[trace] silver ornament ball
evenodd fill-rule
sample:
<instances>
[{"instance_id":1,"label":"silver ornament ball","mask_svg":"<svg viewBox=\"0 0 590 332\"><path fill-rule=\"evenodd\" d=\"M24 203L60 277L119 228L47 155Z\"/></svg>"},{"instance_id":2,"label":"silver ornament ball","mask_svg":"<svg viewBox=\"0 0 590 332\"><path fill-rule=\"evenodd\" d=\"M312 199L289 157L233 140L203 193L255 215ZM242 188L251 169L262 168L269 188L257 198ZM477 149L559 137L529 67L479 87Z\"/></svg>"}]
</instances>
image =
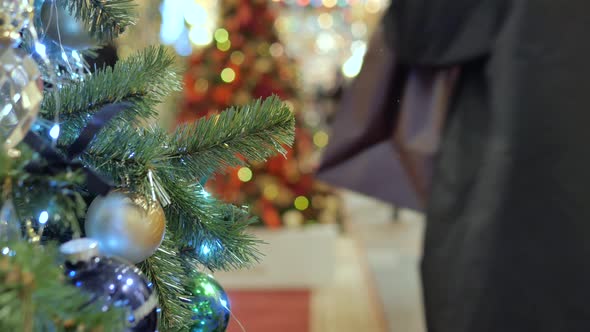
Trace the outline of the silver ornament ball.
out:
<instances>
[{"instance_id":1,"label":"silver ornament ball","mask_svg":"<svg viewBox=\"0 0 590 332\"><path fill-rule=\"evenodd\" d=\"M56 43L66 47L78 50L86 49L96 45L98 43L92 37L89 32L85 27L83 22L79 21L64 8L60 5L50 0L46 0L41 7L40 16L41 22L45 30L45 35L51 39Z\"/></svg>"},{"instance_id":2,"label":"silver ornament ball","mask_svg":"<svg viewBox=\"0 0 590 332\"><path fill-rule=\"evenodd\" d=\"M25 136L38 114L43 96L42 93L42 83L37 63L29 56L18 49L14 49L5 44L0 44L0 144L3 140L6 148L11 148L17 145Z\"/></svg>"},{"instance_id":3,"label":"silver ornament ball","mask_svg":"<svg viewBox=\"0 0 590 332\"><path fill-rule=\"evenodd\" d=\"M139 263L152 255L160 245L163 239L165 231L165 214L159 203L148 199L138 194L114 191L103 197L99 196L92 202L88 209L85 224L86 235L98 241L101 253L108 255L120 257L134 263Z\"/></svg>"}]
</instances>

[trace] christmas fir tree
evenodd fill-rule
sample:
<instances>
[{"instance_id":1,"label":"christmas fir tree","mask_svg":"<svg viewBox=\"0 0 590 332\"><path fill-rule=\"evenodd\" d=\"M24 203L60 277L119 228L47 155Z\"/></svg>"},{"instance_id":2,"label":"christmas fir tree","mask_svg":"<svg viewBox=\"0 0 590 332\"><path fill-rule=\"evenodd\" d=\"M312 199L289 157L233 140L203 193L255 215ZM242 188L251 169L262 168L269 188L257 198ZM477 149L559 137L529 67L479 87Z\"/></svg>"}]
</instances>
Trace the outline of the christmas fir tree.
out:
<instances>
[{"instance_id":1,"label":"christmas fir tree","mask_svg":"<svg viewBox=\"0 0 590 332\"><path fill-rule=\"evenodd\" d=\"M255 221L246 208L225 203L211 196L200 183L226 167L244 167L247 161L261 163L273 155L286 153L294 138L294 117L288 106L270 94L265 100L243 100L240 107L230 107L216 116L187 122L170 133L154 124L155 108L166 96L181 87L172 55L161 47L150 47L109 67L91 68L84 59L93 55L98 44L110 41L135 22L132 0L0 0L0 180L2 184L0 219L0 331L137 331L145 322L143 317L156 312L159 331L225 331L230 305L218 297L222 289L202 271L248 267L258 260L257 240L246 232L247 226ZM115 294L134 297L145 280L143 292L151 293L146 301L131 308L136 298L114 301ZM85 252L68 251L76 247L59 245L86 236L91 244ZM114 279L91 287L88 282L109 269ZM98 273L84 277L78 273L82 265L95 267ZM77 260L65 261L62 256L77 253ZM223 313L216 312L212 302L221 304ZM155 297L157 301L152 309L148 300ZM209 322L221 315L224 322ZM81 257L89 252L95 256Z\"/></svg>"},{"instance_id":2,"label":"christmas fir tree","mask_svg":"<svg viewBox=\"0 0 590 332\"><path fill-rule=\"evenodd\" d=\"M299 91L299 75L295 61L288 57L275 31L275 13L265 0L222 0L220 4L221 27L214 32L214 44L190 57L187 71L184 76L184 98L178 120L180 124L201 118L214 116L230 105L243 105L253 98L267 97L274 94L288 102L297 120L295 145L287 151L287 159L280 157L271 158L267 163L256 163L251 167L240 167L229 170L228 174L215 177L206 185L223 199L238 204L248 204L267 226L274 228L284 225L297 226L307 223L323 222L332 223L336 218L337 201L329 189L313 180L314 164L312 158L315 148L312 139L312 129L305 126L302 117L303 98Z\"/></svg>"}]
</instances>

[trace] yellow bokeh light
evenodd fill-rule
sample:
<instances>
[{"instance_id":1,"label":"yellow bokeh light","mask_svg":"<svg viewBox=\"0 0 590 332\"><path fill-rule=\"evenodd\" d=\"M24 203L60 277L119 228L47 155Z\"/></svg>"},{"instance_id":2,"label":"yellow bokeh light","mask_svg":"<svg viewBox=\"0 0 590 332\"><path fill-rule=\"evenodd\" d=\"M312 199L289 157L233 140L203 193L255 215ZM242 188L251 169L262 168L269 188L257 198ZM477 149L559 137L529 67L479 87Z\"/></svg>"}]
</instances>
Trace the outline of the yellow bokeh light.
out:
<instances>
[{"instance_id":1,"label":"yellow bokeh light","mask_svg":"<svg viewBox=\"0 0 590 332\"><path fill-rule=\"evenodd\" d=\"M221 75L221 78L224 82L229 83L233 82L235 79L236 75L235 71L231 68L224 68L221 72L220 77Z\"/></svg>"},{"instance_id":2,"label":"yellow bokeh light","mask_svg":"<svg viewBox=\"0 0 590 332\"><path fill-rule=\"evenodd\" d=\"M257 48L257 51L260 56L266 56L270 54L269 51L270 46L268 43L264 42L262 43L260 43Z\"/></svg>"},{"instance_id":3,"label":"yellow bokeh light","mask_svg":"<svg viewBox=\"0 0 590 332\"><path fill-rule=\"evenodd\" d=\"M273 184L269 184L264 187L263 192L264 197L271 201L275 200L278 196L279 194L279 190L277 185Z\"/></svg>"},{"instance_id":4,"label":"yellow bokeh light","mask_svg":"<svg viewBox=\"0 0 590 332\"><path fill-rule=\"evenodd\" d=\"M243 167L239 169L237 175L240 181L245 182L247 182L251 180L253 176L253 173L251 169L247 167Z\"/></svg>"},{"instance_id":5,"label":"yellow bokeh light","mask_svg":"<svg viewBox=\"0 0 590 332\"><path fill-rule=\"evenodd\" d=\"M291 227L297 227L303 225L304 221L305 221L304 218L303 214L299 211L291 209L283 214L283 220L286 226Z\"/></svg>"},{"instance_id":6,"label":"yellow bokeh light","mask_svg":"<svg viewBox=\"0 0 590 332\"><path fill-rule=\"evenodd\" d=\"M217 48L222 51L228 51L231 47L231 42L228 40L224 41L226 42L218 42L217 44Z\"/></svg>"},{"instance_id":7,"label":"yellow bokeh light","mask_svg":"<svg viewBox=\"0 0 590 332\"><path fill-rule=\"evenodd\" d=\"M301 211L306 210L309 206L309 201L307 197L303 196L299 196L295 199L294 204L295 208Z\"/></svg>"},{"instance_id":8,"label":"yellow bokeh light","mask_svg":"<svg viewBox=\"0 0 590 332\"><path fill-rule=\"evenodd\" d=\"M370 0L365 3L365 10L370 13L373 14L375 14L379 12L382 8L381 9L381 4L376 0Z\"/></svg>"},{"instance_id":9,"label":"yellow bokeh light","mask_svg":"<svg viewBox=\"0 0 590 332\"><path fill-rule=\"evenodd\" d=\"M197 80L194 85L194 90L200 93L204 93L208 90L209 82L205 79L201 78Z\"/></svg>"},{"instance_id":10,"label":"yellow bokeh light","mask_svg":"<svg viewBox=\"0 0 590 332\"><path fill-rule=\"evenodd\" d=\"M280 33L286 32L288 30L289 24L288 18L284 17L281 16L276 19L274 25L277 31Z\"/></svg>"},{"instance_id":11,"label":"yellow bokeh light","mask_svg":"<svg viewBox=\"0 0 590 332\"><path fill-rule=\"evenodd\" d=\"M323 5L328 8L331 8L337 5L337 0L322 0Z\"/></svg>"},{"instance_id":12,"label":"yellow bokeh light","mask_svg":"<svg viewBox=\"0 0 590 332\"><path fill-rule=\"evenodd\" d=\"M231 53L230 58L231 62L237 65L241 65L244 61L245 60L245 56L243 52L239 51L235 51Z\"/></svg>"},{"instance_id":13,"label":"yellow bokeh light","mask_svg":"<svg viewBox=\"0 0 590 332\"><path fill-rule=\"evenodd\" d=\"M229 38L229 34L227 30L222 28L220 28L215 31L214 36L215 40L219 43L225 43Z\"/></svg>"},{"instance_id":14,"label":"yellow bokeh light","mask_svg":"<svg viewBox=\"0 0 590 332\"><path fill-rule=\"evenodd\" d=\"M333 18L331 14L327 13L322 13L317 18L319 26L324 29L330 29L333 25Z\"/></svg>"},{"instance_id":15,"label":"yellow bokeh light","mask_svg":"<svg viewBox=\"0 0 590 332\"><path fill-rule=\"evenodd\" d=\"M313 141L316 146L320 148L322 148L326 146L328 144L329 140L329 136L326 132L322 131L317 131L313 136Z\"/></svg>"},{"instance_id":16,"label":"yellow bokeh light","mask_svg":"<svg viewBox=\"0 0 590 332\"><path fill-rule=\"evenodd\" d=\"M283 55L284 50L283 46L279 43L274 43L270 46L269 50L270 54L274 57L278 57Z\"/></svg>"}]
</instances>

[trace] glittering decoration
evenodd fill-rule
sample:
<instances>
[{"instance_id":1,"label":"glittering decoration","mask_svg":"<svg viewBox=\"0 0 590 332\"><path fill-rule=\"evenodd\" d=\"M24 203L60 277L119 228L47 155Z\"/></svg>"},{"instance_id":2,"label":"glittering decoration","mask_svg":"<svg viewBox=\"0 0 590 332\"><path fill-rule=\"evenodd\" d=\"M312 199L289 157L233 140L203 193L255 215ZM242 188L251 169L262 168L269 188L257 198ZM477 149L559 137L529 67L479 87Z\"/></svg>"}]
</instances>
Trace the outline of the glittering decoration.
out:
<instances>
[{"instance_id":1,"label":"glittering decoration","mask_svg":"<svg viewBox=\"0 0 590 332\"><path fill-rule=\"evenodd\" d=\"M148 281L137 267L125 263L117 259L100 255L98 251L98 242L85 238L70 241L64 244L60 248L61 253L66 256L66 260L64 272L67 279L71 284L93 295L93 300L99 303L103 311L107 311L112 307L123 307L129 309L127 318L129 325L128 331L141 332L149 332L156 331L158 323L158 308L157 297L152 283Z\"/></svg>"},{"instance_id":2,"label":"glittering decoration","mask_svg":"<svg viewBox=\"0 0 590 332\"><path fill-rule=\"evenodd\" d=\"M7 199L3 204L0 210L0 242L4 242L17 240L21 239L21 230L20 223L17 217L15 208L13 203L11 199Z\"/></svg>"},{"instance_id":3,"label":"glittering decoration","mask_svg":"<svg viewBox=\"0 0 590 332\"><path fill-rule=\"evenodd\" d=\"M166 221L164 211L159 203L151 199L147 199L141 195L133 193L125 193L114 190L105 197L97 197L90 205L86 216L85 229L87 235L99 241L102 253L124 258L134 263L140 262L151 256L160 245L164 237Z\"/></svg>"},{"instance_id":4,"label":"glittering decoration","mask_svg":"<svg viewBox=\"0 0 590 332\"><path fill-rule=\"evenodd\" d=\"M191 325L190 332L221 332L225 331L228 325L230 316L230 309L227 295L222 287L217 283L213 277L199 272L195 272L196 276L191 291L193 296L191 299L191 307L194 314L193 316L194 324Z\"/></svg>"},{"instance_id":5,"label":"glittering decoration","mask_svg":"<svg viewBox=\"0 0 590 332\"><path fill-rule=\"evenodd\" d=\"M40 73L37 65L31 57L21 52L21 50L14 49L5 44L0 44L0 140L4 141L5 147L12 148L22 140L30 128L39 111L42 99L42 83L40 79Z\"/></svg>"}]
</instances>

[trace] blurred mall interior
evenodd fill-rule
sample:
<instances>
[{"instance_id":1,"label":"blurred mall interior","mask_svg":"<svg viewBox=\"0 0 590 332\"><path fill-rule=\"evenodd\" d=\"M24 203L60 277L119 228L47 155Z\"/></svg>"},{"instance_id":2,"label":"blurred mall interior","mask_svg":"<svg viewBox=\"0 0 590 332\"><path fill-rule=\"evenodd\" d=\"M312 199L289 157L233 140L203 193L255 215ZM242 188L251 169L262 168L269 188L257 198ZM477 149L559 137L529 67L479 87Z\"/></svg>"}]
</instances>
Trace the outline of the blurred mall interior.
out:
<instances>
[{"instance_id":1,"label":"blurred mall interior","mask_svg":"<svg viewBox=\"0 0 590 332\"><path fill-rule=\"evenodd\" d=\"M590 140L588 102L590 44L580 37L590 30L590 1L495 0L0 0L0 331L383 332L562 332L590 332L588 241L590 159L585 142Z\"/></svg>"}]
</instances>

